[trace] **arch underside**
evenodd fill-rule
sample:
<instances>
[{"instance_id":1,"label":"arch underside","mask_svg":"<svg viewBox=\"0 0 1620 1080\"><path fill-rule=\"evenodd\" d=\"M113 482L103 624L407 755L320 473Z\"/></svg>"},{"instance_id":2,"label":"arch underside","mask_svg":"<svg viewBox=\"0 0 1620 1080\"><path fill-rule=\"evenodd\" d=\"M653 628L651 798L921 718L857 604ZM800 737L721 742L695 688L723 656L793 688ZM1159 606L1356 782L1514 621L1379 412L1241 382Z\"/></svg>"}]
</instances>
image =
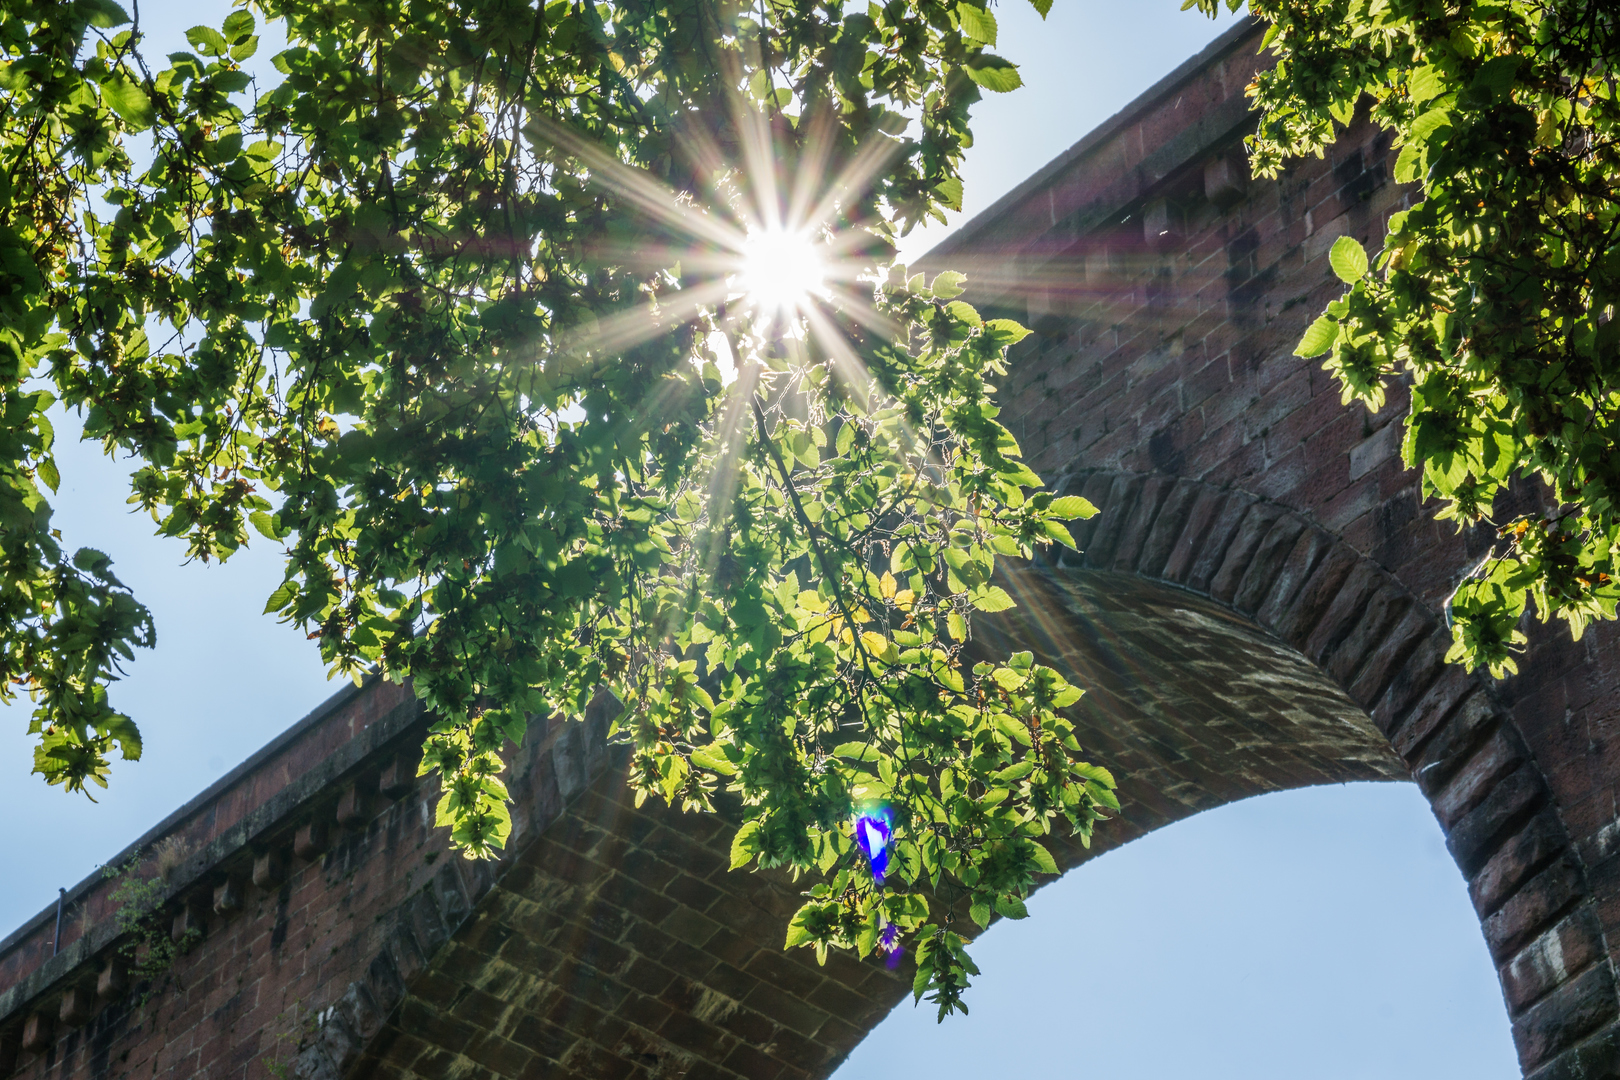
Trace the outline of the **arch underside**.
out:
<instances>
[{"instance_id":1,"label":"arch underside","mask_svg":"<svg viewBox=\"0 0 1620 1080\"><path fill-rule=\"evenodd\" d=\"M1120 775L1127 819L1146 828L1256 794L1318 784L1368 780L1410 780L1410 774L1362 708L1299 651L1224 606L1190 592L1126 573L1088 570L1044 572L1037 587L1025 571L1018 619L1007 635L979 630L1003 648L1027 647L1087 692L1073 710L1083 748Z\"/></svg>"},{"instance_id":2,"label":"arch underside","mask_svg":"<svg viewBox=\"0 0 1620 1080\"><path fill-rule=\"evenodd\" d=\"M417 974L405 980L403 1002L375 1020L330 1075L383 1078L500 1077L824 1077L909 991L912 972L836 955L822 968L807 950L782 951L785 927L803 887L780 874L728 872L730 830L723 821L674 813L650 801L636 808L619 764L608 764L544 832L520 838L522 850ZM991 650L1031 649L1088 691L1073 711L1091 759L1116 771L1121 780L1123 815L1101 827L1091 850L1055 837L1054 854L1065 869L1164 824L1249 795L1318 783L1406 778L1406 770L1360 708L1295 650L1219 603L1126 573L1082 571L1020 572L1020 608L975 631ZM551 739L580 737L578 724L553 731ZM536 779L519 768L514 794Z\"/></svg>"}]
</instances>

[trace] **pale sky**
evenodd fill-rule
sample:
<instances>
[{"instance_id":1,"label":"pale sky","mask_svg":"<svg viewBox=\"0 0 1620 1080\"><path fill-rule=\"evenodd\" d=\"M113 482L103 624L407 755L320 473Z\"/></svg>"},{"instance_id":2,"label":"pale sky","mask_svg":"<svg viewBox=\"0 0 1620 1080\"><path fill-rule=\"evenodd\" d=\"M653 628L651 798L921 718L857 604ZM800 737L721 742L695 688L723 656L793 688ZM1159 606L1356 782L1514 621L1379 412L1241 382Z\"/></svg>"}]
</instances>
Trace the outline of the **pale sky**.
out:
<instances>
[{"instance_id":1,"label":"pale sky","mask_svg":"<svg viewBox=\"0 0 1620 1080\"><path fill-rule=\"evenodd\" d=\"M876 1029L836 1075L839 1080L926 1076L936 1078L1111 1076L1123 1080L1196 1077L1200 1080L1510 1080L1519 1076L1499 989L1460 875L1444 850L1440 830L1414 786L1362 784L1270 795L1200 815L1105 856L1036 894L1028 921L997 924L974 952L983 971L968 999L972 1014L935 1025L932 1008L902 1006ZM58 425L62 492L55 521L68 545L101 547L158 620L158 647L138 656L113 699L142 725L147 756L138 764L115 763L112 786L96 804L47 788L33 775L23 710L0 713L1 864L9 869L0 897L0 937L54 901L58 886L71 886L334 691L304 635L258 613L280 578L278 553L263 542L222 566L180 566L182 550L125 507L127 468L108 461ZM1076 141L1225 28L1179 8L1179 0L1058 0L1044 24L1024 0L997 5L1001 53L1021 66L1026 88L981 105L965 172L965 213L977 212ZM141 17L164 51L184 47L183 30L201 20L217 26L230 7L220 0L144 0ZM912 259L950 232L938 227L910 239L902 255ZM256 68L269 75L270 34Z\"/></svg>"}]
</instances>

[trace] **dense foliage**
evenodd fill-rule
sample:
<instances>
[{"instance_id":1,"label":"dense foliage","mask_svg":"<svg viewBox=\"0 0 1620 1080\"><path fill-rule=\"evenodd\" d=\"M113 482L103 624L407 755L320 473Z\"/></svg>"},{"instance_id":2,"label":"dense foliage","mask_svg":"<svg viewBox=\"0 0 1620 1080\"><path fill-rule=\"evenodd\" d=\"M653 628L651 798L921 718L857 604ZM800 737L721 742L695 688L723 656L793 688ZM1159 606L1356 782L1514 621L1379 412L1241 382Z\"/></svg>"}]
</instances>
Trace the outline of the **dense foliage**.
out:
<instances>
[{"instance_id":1,"label":"dense foliage","mask_svg":"<svg viewBox=\"0 0 1620 1080\"><path fill-rule=\"evenodd\" d=\"M1615 82L1620 54L1620 7L1606 0L1255 0L1249 9L1270 22L1265 41L1279 59L1250 89L1262 116L1250 144L1257 172L1274 176L1288 157L1322 151L1365 104L1373 121L1396 134L1395 180L1421 185L1417 203L1390 218L1381 254L1372 262L1354 239L1340 239L1331 255L1334 269L1351 287L1307 331L1297 351L1306 357L1326 353L1346 397L1381 408L1390 381L1406 377L1412 389L1404 455L1423 470L1424 491L1443 500L1442 517L1496 527L1500 542L1452 599L1453 659L1506 675L1527 640L1519 624L1531 604L1540 619L1562 618L1577 638L1593 618L1614 618L1620 583L1620 324L1614 320L1620 285L1620 108ZM1196 0L1212 13L1216 0Z\"/></svg>"},{"instance_id":2,"label":"dense foliage","mask_svg":"<svg viewBox=\"0 0 1620 1080\"><path fill-rule=\"evenodd\" d=\"M137 730L105 698L119 658L151 640L150 619L94 551L67 557L50 527L52 401L83 412L86 436L139 458L132 499L198 560L225 559L251 538L285 545L288 573L267 608L307 628L336 673L407 677L438 717L422 765L443 784L440 818L469 855L491 856L509 833L500 753L534 715L576 715L603 686L618 695L641 789L693 808L727 788L745 816L734 859L822 874L788 942L894 953L916 932L919 992L955 1008L971 967L950 919L1020 913L1034 874L1055 869L1039 838L1061 821L1083 835L1114 800L1107 772L1087 765L1060 710L1080 693L1025 655L974 665L963 654L973 612L1012 606L990 575L997 555L1029 555L1090 507L1041 493L989 398L1017 325L983 319L958 299L959 278L846 277L834 302L792 315L739 303L727 284L744 237L785 217L857 271L888 260L895 232L958 203L967 112L981 90L1016 87L1016 70L991 54L996 20L970 0L744 6L717 1L257 0L253 10L286 23L281 83L260 93L240 66L258 48L252 9L189 32L192 49L155 62L114 0L9 0L0 7L0 340L7 445L0 511L3 692L33 695L38 772L71 790L106 781L112 747L138 755Z\"/></svg>"}]
</instances>

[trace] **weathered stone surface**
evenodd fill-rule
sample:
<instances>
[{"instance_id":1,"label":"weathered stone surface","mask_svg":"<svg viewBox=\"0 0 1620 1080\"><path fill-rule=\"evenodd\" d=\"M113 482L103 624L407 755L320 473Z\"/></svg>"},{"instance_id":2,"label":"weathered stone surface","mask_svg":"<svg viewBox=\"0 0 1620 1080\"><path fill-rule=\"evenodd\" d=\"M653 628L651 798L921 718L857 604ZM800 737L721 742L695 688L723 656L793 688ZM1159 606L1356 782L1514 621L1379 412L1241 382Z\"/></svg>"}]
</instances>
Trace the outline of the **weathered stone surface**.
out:
<instances>
[{"instance_id":1,"label":"weathered stone surface","mask_svg":"<svg viewBox=\"0 0 1620 1080\"><path fill-rule=\"evenodd\" d=\"M1513 1030L1522 1065L1528 1073L1596 1029L1613 1024L1616 1016L1615 984L1610 966L1599 964L1559 987L1538 1004L1513 1022Z\"/></svg>"},{"instance_id":2,"label":"weathered stone surface","mask_svg":"<svg viewBox=\"0 0 1620 1080\"><path fill-rule=\"evenodd\" d=\"M1553 810L1545 810L1533 817L1495 853L1470 881L1470 895L1477 912L1483 918L1493 913L1510 894L1534 872L1567 849L1567 835Z\"/></svg>"},{"instance_id":3,"label":"weathered stone surface","mask_svg":"<svg viewBox=\"0 0 1620 1080\"><path fill-rule=\"evenodd\" d=\"M1560 859L1525 884L1492 915L1484 920L1483 927L1487 944L1498 961L1504 960L1528 940L1555 921L1558 916L1578 903L1584 892L1584 884L1578 867L1569 859Z\"/></svg>"},{"instance_id":4,"label":"weathered stone surface","mask_svg":"<svg viewBox=\"0 0 1620 1080\"><path fill-rule=\"evenodd\" d=\"M1516 1015L1593 963L1601 963L1606 955L1595 913L1583 907L1528 944L1503 966L1501 973L1504 995L1511 1014Z\"/></svg>"}]
</instances>

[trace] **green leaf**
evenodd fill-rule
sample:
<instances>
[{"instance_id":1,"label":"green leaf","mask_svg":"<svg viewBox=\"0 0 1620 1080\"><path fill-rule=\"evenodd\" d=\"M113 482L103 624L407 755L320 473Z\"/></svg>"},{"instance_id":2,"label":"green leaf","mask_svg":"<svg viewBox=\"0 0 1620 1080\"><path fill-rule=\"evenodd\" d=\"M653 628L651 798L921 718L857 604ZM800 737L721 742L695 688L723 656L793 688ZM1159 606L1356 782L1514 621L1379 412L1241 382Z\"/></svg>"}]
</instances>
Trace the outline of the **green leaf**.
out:
<instances>
[{"instance_id":1,"label":"green leaf","mask_svg":"<svg viewBox=\"0 0 1620 1080\"><path fill-rule=\"evenodd\" d=\"M143 744L138 727L132 719L121 714L112 714L103 725L106 735L118 743L122 759L128 761L140 761L143 751Z\"/></svg>"},{"instance_id":2,"label":"green leaf","mask_svg":"<svg viewBox=\"0 0 1620 1080\"><path fill-rule=\"evenodd\" d=\"M115 74L101 85L103 101L135 131L141 131L151 127L155 118L154 107L144 88L138 83L119 74Z\"/></svg>"},{"instance_id":3,"label":"green leaf","mask_svg":"<svg viewBox=\"0 0 1620 1080\"><path fill-rule=\"evenodd\" d=\"M1088 500L1079 496L1065 496L1053 500L1048 507L1047 515L1060 520L1088 519L1098 514L1098 509Z\"/></svg>"},{"instance_id":4,"label":"green leaf","mask_svg":"<svg viewBox=\"0 0 1620 1080\"><path fill-rule=\"evenodd\" d=\"M997 348L1016 344L1028 336L1031 331L1014 320L1002 318L985 321L983 332Z\"/></svg>"},{"instance_id":5,"label":"green leaf","mask_svg":"<svg viewBox=\"0 0 1620 1080\"><path fill-rule=\"evenodd\" d=\"M257 25L254 16L248 10L238 9L227 15L222 24L223 35L226 41L233 45L239 44L252 36Z\"/></svg>"},{"instance_id":6,"label":"green leaf","mask_svg":"<svg viewBox=\"0 0 1620 1080\"><path fill-rule=\"evenodd\" d=\"M228 51L227 41L219 31L205 25L197 25L185 32L188 42L206 56L220 56Z\"/></svg>"},{"instance_id":7,"label":"green leaf","mask_svg":"<svg viewBox=\"0 0 1620 1080\"><path fill-rule=\"evenodd\" d=\"M1421 142L1410 142L1401 149L1392 171L1397 183L1410 183L1419 179L1426 151L1426 147Z\"/></svg>"},{"instance_id":8,"label":"green leaf","mask_svg":"<svg viewBox=\"0 0 1620 1080\"><path fill-rule=\"evenodd\" d=\"M933 976L933 965L920 962L914 976L913 987L914 1002L921 1000L922 996L926 993Z\"/></svg>"},{"instance_id":9,"label":"green leaf","mask_svg":"<svg viewBox=\"0 0 1620 1080\"><path fill-rule=\"evenodd\" d=\"M267 600L263 613L271 614L281 611L290 604L298 592L296 581L287 581L274 590Z\"/></svg>"},{"instance_id":10,"label":"green leaf","mask_svg":"<svg viewBox=\"0 0 1620 1080\"><path fill-rule=\"evenodd\" d=\"M1332 346L1337 337L1339 326L1338 322L1329 316L1320 316L1307 329L1294 351L1295 355L1304 358L1311 358L1327 352Z\"/></svg>"},{"instance_id":11,"label":"green leaf","mask_svg":"<svg viewBox=\"0 0 1620 1080\"><path fill-rule=\"evenodd\" d=\"M934 189L944 202L948 208L958 211L962 210L963 188L962 181L956 177L951 177L936 184Z\"/></svg>"},{"instance_id":12,"label":"green leaf","mask_svg":"<svg viewBox=\"0 0 1620 1080\"><path fill-rule=\"evenodd\" d=\"M995 773L994 778L998 784L1010 784L1023 779L1033 772L1035 765L1033 760L1027 758Z\"/></svg>"},{"instance_id":13,"label":"green leaf","mask_svg":"<svg viewBox=\"0 0 1620 1080\"><path fill-rule=\"evenodd\" d=\"M1506 97L1515 75L1524 58L1514 53L1510 53L1490 59L1479 69L1473 80L1473 86L1490 93L1493 101L1500 102Z\"/></svg>"},{"instance_id":14,"label":"green leaf","mask_svg":"<svg viewBox=\"0 0 1620 1080\"><path fill-rule=\"evenodd\" d=\"M836 747L832 752L833 756L857 761L874 762L882 758L882 753L874 744L858 742L846 742Z\"/></svg>"},{"instance_id":15,"label":"green leaf","mask_svg":"<svg viewBox=\"0 0 1620 1080\"><path fill-rule=\"evenodd\" d=\"M804 920L804 911L801 909L790 922L783 948L791 948L805 944L811 941L814 936Z\"/></svg>"},{"instance_id":16,"label":"green leaf","mask_svg":"<svg viewBox=\"0 0 1620 1080\"><path fill-rule=\"evenodd\" d=\"M39 477L53 493L57 492L60 482L60 476L57 467L52 458L47 457L40 460L37 465L36 470Z\"/></svg>"},{"instance_id":17,"label":"green leaf","mask_svg":"<svg viewBox=\"0 0 1620 1080\"><path fill-rule=\"evenodd\" d=\"M1015 897L998 897L995 904L995 910L1004 917L1015 920L1027 918L1029 914L1024 901Z\"/></svg>"},{"instance_id":18,"label":"green leaf","mask_svg":"<svg viewBox=\"0 0 1620 1080\"><path fill-rule=\"evenodd\" d=\"M249 521L258 532L267 539L274 541L280 540L285 534L278 530L274 517L266 511L257 511L249 514Z\"/></svg>"},{"instance_id":19,"label":"green leaf","mask_svg":"<svg viewBox=\"0 0 1620 1080\"><path fill-rule=\"evenodd\" d=\"M695 748L689 756L692 763L697 766L724 775L736 775L737 768L716 745L711 744Z\"/></svg>"},{"instance_id":20,"label":"green leaf","mask_svg":"<svg viewBox=\"0 0 1620 1080\"><path fill-rule=\"evenodd\" d=\"M108 29L127 24L131 21L125 9L113 0L77 0L77 6L90 25L102 29Z\"/></svg>"},{"instance_id":21,"label":"green leaf","mask_svg":"<svg viewBox=\"0 0 1620 1080\"><path fill-rule=\"evenodd\" d=\"M1042 18L1044 20L1047 16L1051 8L1053 0L1030 0L1031 4Z\"/></svg>"},{"instance_id":22,"label":"green leaf","mask_svg":"<svg viewBox=\"0 0 1620 1080\"><path fill-rule=\"evenodd\" d=\"M730 869L735 870L748 864L759 851L757 836L761 827L760 819L752 819L741 826L733 839L730 849Z\"/></svg>"},{"instance_id":23,"label":"green leaf","mask_svg":"<svg viewBox=\"0 0 1620 1080\"><path fill-rule=\"evenodd\" d=\"M1407 86L1411 101L1415 105L1421 104L1439 95L1443 89L1443 80L1440 71L1431 65L1427 65L1414 71L1407 80Z\"/></svg>"},{"instance_id":24,"label":"green leaf","mask_svg":"<svg viewBox=\"0 0 1620 1080\"><path fill-rule=\"evenodd\" d=\"M1438 107L1429 110L1416 118L1405 132L1405 137L1408 143L1424 143L1441 128L1450 124L1452 119L1450 109Z\"/></svg>"},{"instance_id":25,"label":"green leaf","mask_svg":"<svg viewBox=\"0 0 1620 1080\"><path fill-rule=\"evenodd\" d=\"M1364 248L1355 238L1348 236L1341 236L1334 243L1329 254L1329 262L1335 274L1346 283L1353 284L1360 280L1368 272L1369 260Z\"/></svg>"},{"instance_id":26,"label":"green leaf","mask_svg":"<svg viewBox=\"0 0 1620 1080\"><path fill-rule=\"evenodd\" d=\"M988 54L982 54L969 62L965 70L970 78L981 87L992 92L1001 93L1009 92L1022 86L1022 81L1016 66L1002 58Z\"/></svg>"},{"instance_id":27,"label":"green leaf","mask_svg":"<svg viewBox=\"0 0 1620 1080\"><path fill-rule=\"evenodd\" d=\"M929 286L929 290L936 299L945 300L958 296L963 292L962 284L966 279L966 275L956 271L946 270L937 275Z\"/></svg>"},{"instance_id":28,"label":"green leaf","mask_svg":"<svg viewBox=\"0 0 1620 1080\"><path fill-rule=\"evenodd\" d=\"M1059 869L1053 857L1045 847L1037 841L1031 844L1030 852L1038 873L1055 874L1059 873Z\"/></svg>"},{"instance_id":29,"label":"green leaf","mask_svg":"<svg viewBox=\"0 0 1620 1080\"><path fill-rule=\"evenodd\" d=\"M988 586L974 591L971 595L971 601L977 609L991 613L1007 610L1017 606L1006 590L998 586Z\"/></svg>"},{"instance_id":30,"label":"green leaf","mask_svg":"<svg viewBox=\"0 0 1620 1080\"><path fill-rule=\"evenodd\" d=\"M962 31L971 39L992 47L996 45L997 23L993 14L987 10L969 3L959 3L956 10Z\"/></svg>"}]
</instances>

